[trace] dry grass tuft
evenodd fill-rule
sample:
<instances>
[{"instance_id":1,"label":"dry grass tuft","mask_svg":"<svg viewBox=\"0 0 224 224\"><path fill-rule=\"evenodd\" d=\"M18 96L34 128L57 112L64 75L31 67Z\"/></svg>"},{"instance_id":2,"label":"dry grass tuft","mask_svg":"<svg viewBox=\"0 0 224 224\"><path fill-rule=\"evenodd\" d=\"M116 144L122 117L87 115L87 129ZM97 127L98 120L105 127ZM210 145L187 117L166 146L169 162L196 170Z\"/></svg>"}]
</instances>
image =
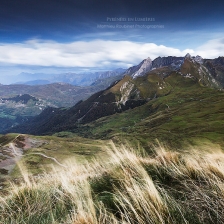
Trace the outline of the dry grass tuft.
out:
<instances>
[{"instance_id":1,"label":"dry grass tuft","mask_svg":"<svg viewBox=\"0 0 224 224\"><path fill-rule=\"evenodd\" d=\"M218 148L202 150L191 148L182 153L167 149L161 144L154 150L154 154L150 156L141 150L136 150L127 145L117 147L112 143L108 149L108 159L104 161L100 160L78 165L74 162L67 163L65 168L56 168L50 173L39 176L31 176L21 163L20 168L24 181L18 185L12 184L10 194L0 196L0 223L33 224L61 223L70 224L154 224L161 223L167 224L196 223L224 223L224 153Z\"/></svg>"}]
</instances>

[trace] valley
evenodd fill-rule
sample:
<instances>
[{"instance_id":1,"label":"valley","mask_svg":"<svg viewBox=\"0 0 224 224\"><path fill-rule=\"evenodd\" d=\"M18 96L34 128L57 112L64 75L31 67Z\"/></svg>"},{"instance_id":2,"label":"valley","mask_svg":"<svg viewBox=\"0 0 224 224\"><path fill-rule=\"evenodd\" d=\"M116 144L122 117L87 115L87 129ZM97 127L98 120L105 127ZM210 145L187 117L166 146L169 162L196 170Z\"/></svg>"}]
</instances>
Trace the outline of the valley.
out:
<instances>
[{"instance_id":1,"label":"valley","mask_svg":"<svg viewBox=\"0 0 224 224\"><path fill-rule=\"evenodd\" d=\"M68 79L62 79L63 81L67 81L67 83L63 82L54 83L43 85L36 84L36 85L15 84L9 85L1 85L0 92L0 120L1 124L0 129L0 133L5 131L10 128L22 123L39 114L45 109L49 107L58 108L67 108L72 106L78 102L87 98L94 93L106 88L113 82L121 78L122 69L114 71L102 72L97 73L97 78L90 80L88 86L75 86L69 83ZM74 78L72 74L68 74L72 77Z\"/></svg>"}]
</instances>

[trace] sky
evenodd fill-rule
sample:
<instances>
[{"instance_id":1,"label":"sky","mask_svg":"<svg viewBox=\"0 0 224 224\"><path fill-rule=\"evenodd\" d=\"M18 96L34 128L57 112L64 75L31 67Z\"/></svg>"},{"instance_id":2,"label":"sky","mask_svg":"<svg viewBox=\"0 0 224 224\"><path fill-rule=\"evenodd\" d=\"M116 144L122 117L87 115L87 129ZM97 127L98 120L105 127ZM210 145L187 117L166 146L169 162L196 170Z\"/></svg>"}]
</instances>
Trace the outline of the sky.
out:
<instances>
[{"instance_id":1,"label":"sky","mask_svg":"<svg viewBox=\"0 0 224 224\"><path fill-rule=\"evenodd\" d=\"M219 56L224 56L224 0L113 0L1 0L0 7L0 83L7 84L18 78L21 72L41 73L81 72L85 71L110 70L118 68L127 68L137 64L147 57L154 59L159 56L183 56L189 53L194 56L199 55L205 58L215 58ZM31 77L37 80L38 77Z\"/></svg>"}]
</instances>

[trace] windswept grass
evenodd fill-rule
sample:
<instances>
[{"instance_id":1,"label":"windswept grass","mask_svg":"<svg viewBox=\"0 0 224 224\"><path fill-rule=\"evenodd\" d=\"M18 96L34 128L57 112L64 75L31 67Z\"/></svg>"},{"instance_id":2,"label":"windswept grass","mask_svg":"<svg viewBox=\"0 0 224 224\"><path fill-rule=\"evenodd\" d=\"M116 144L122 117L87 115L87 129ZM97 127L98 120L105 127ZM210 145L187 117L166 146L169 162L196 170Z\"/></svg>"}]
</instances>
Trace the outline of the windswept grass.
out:
<instances>
[{"instance_id":1,"label":"windswept grass","mask_svg":"<svg viewBox=\"0 0 224 224\"><path fill-rule=\"evenodd\" d=\"M203 223L224 223L224 153L218 147L202 149L190 148L180 152L170 150L159 144L151 155L147 155L142 149L134 150L129 145L117 147L112 143L108 150L108 159L88 162L83 165L78 165L74 162L65 164L66 168L55 168L53 172L37 176L31 176L21 164L20 167L23 178L19 184L11 184L10 194L2 195L0 199L0 223L33 224L61 223L70 224L145 224L159 223L170 224L175 223L179 224L184 223L194 224Z\"/></svg>"}]
</instances>

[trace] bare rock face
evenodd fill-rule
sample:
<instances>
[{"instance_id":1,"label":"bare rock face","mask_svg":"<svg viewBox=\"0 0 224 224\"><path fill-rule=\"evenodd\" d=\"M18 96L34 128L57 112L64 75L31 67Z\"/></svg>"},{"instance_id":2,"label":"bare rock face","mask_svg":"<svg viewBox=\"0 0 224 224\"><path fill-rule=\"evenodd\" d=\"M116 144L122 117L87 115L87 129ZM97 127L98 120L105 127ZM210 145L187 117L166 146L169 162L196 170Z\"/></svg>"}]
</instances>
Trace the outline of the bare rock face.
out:
<instances>
[{"instance_id":1,"label":"bare rock face","mask_svg":"<svg viewBox=\"0 0 224 224\"><path fill-rule=\"evenodd\" d=\"M198 63L201 64L203 64L203 58L201 56L197 55L198 56L192 58Z\"/></svg>"},{"instance_id":2,"label":"bare rock face","mask_svg":"<svg viewBox=\"0 0 224 224\"><path fill-rule=\"evenodd\" d=\"M150 57L147 57L149 58L143 60L139 65L135 66L132 67L127 70L126 70L125 74L126 74L134 78L138 78L137 77L145 75L147 72L151 71L152 67L152 61Z\"/></svg>"},{"instance_id":3,"label":"bare rock face","mask_svg":"<svg viewBox=\"0 0 224 224\"><path fill-rule=\"evenodd\" d=\"M217 65L222 66L224 66L224 57L218 57L218 58L211 60L213 64L217 66Z\"/></svg>"},{"instance_id":4,"label":"bare rock face","mask_svg":"<svg viewBox=\"0 0 224 224\"><path fill-rule=\"evenodd\" d=\"M138 65L132 67L127 70L125 74L129 75L131 78L135 79L139 77L142 77L150 73L157 74L159 77L164 78L169 75L173 71L175 71L187 78L194 78L198 79L201 85L208 86L214 88L223 88L224 84L224 57L220 57L215 59L203 59L200 55L192 56L188 53L183 57L170 56L166 57L159 57L153 60L153 61L149 58L145 59Z\"/></svg>"},{"instance_id":5,"label":"bare rock face","mask_svg":"<svg viewBox=\"0 0 224 224\"><path fill-rule=\"evenodd\" d=\"M201 56L197 55L196 57L194 56L192 56L188 53L187 53L184 58L184 60L187 59L193 61L191 62L195 62L199 64L203 64L204 62L203 58Z\"/></svg>"},{"instance_id":6,"label":"bare rock face","mask_svg":"<svg viewBox=\"0 0 224 224\"><path fill-rule=\"evenodd\" d=\"M174 69L179 69L182 64L183 64L184 58L182 57L177 57L170 56L166 57L159 57L154 60L153 59L152 68L155 69L160 68L166 66L170 67Z\"/></svg>"},{"instance_id":7,"label":"bare rock face","mask_svg":"<svg viewBox=\"0 0 224 224\"><path fill-rule=\"evenodd\" d=\"M170 56L166 57L158 57L152 61L149 57L141 62L141 63L135 66L131 67L124 72L124 74L128 75L135 79L136 78L144 75L153 70L158 69L164 67L168 67L169 69L177 71L180 70L180 69L183 64L185 60L189 60L193 62L193 63L197 63L201 65L205 62L204 61L202 57L198 55L196 57L192 56L188 53L183 57Z\"/></svg>"},{"instance_id":8,"label":"bare rock face","mask_svg":"<svg viewBox=\"0 0 224 224\"><path fill-rule=\"evenodd\" d=\"M180 68L184 61L184 57L177 57L169 56L167 57L159 57L155 59L152 61L149 57L141 62L140 64L132 67L127 70L126 70L125 74L129 75L130 76L135 79L136 78L144 75L152 70L166 66L171 68L172 69L177 70Z\"/></svg>"},{"instance_id":9,"label":"bare rock face","mask_svg":"<svg viewBox=\"0 0 224 224\"><path fill-rule=\"evenodd\" d=\"M191 59L192 58L190 54L188 53L187 53L184 58L185 60L186 58Z\"/></svg>"},{"instance_id":10,"label":"bare rock face","mask_svg":"<svg viewBox=\"0 0 224 224\"><path fill-rule=\"evenodd\" d=\"M204 61L204 65L208 70L208 71L212 76L212 77L220 83L221 83L223 89L224 87L224 57L217 57L219 58L211 59L205 59Z\"/></svg>"}]
</instances>

